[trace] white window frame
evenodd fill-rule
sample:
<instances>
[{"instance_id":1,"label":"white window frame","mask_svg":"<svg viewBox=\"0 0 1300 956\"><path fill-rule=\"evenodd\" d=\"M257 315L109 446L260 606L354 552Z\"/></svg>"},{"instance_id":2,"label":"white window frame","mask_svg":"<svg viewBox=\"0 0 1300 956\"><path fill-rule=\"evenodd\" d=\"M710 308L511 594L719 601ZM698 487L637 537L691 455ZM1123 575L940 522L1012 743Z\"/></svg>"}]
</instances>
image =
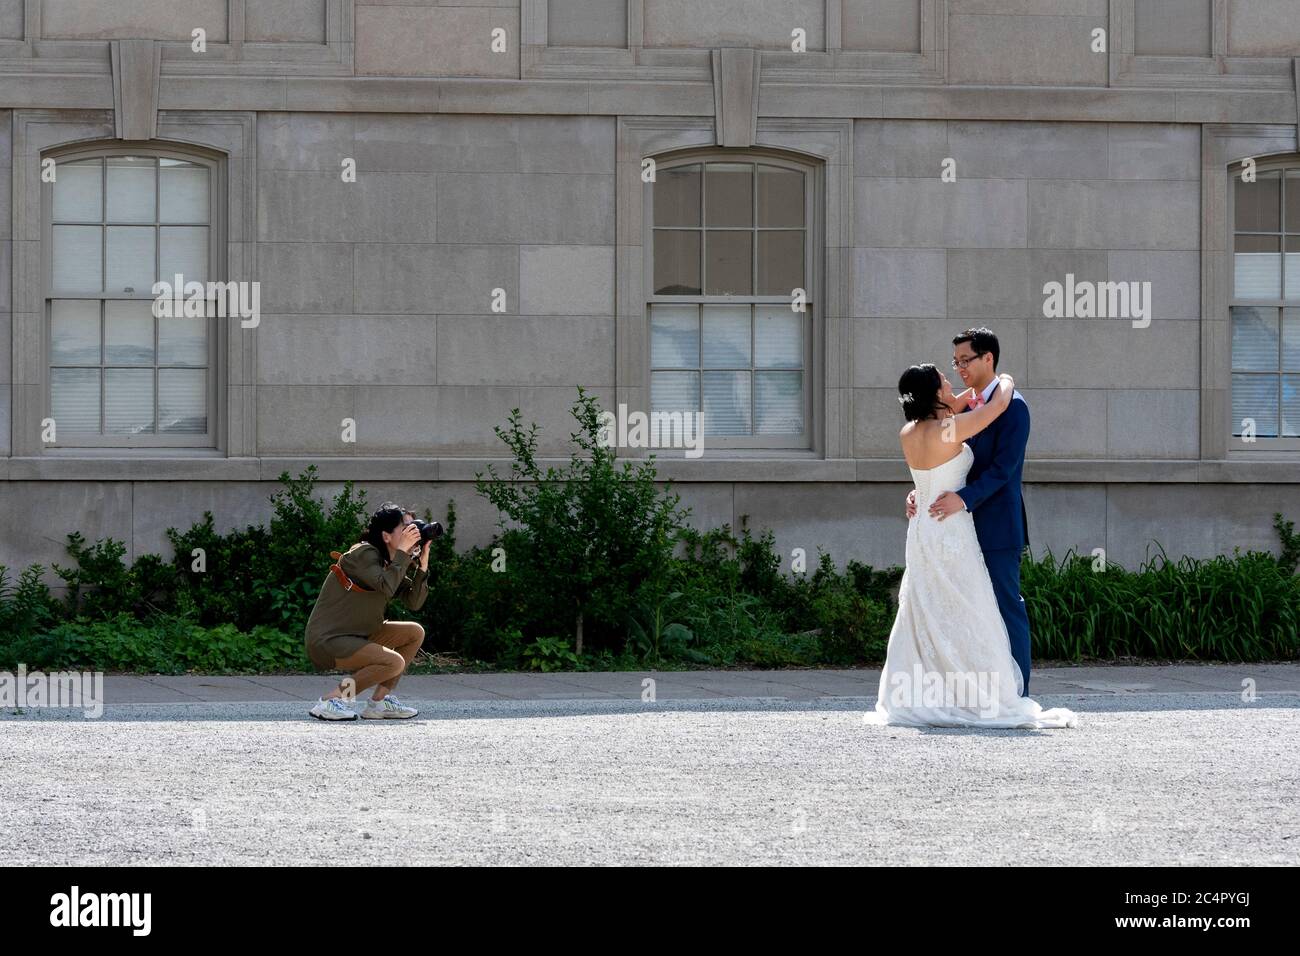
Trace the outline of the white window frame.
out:
<instances>
[{"instance_id":1,"label":"white window frame","mask_svg":"<svg viewBox=\"0 0 1300 956\"><path fill-rule=\"evenodd\" d=\"M810 450L813 446L815 329L823 306L817 281L821 224L818 213L820 190L817 166L771 150L756 149L730 150L709 148L681 150L656 158L656 171L694 164L750 162L769 164L798 171L805 176L804 273L809 305L803 316L803 432L797 435L704 436L705 448ZM643 184L643 271L646 293L645 316L647 342L650 334L651 306L658 304L693 305L775 305L790 308L791 296L755 295L744 296L690 295L656 295L653 290L654 276L653 182ZM648 412L652 383L650 348L646 348L644 372ZM750 413L753 417L754 360L751 323ZM759 250L755 241L753 253L756 264Z\"/></svg>"},{"instance_id":2,"label":"white window frame","mask_svg":"<svg viewBox=\"0 0 1300 956\"><path fill-rule=\"evenodd\" d=\"M225 274L225 235L222 212L225 207L221 158L210 150L182 149L169 145L113 142L69 147L49 151L41 157L60 164L97 159L105 161L113 157L138 156L177 160L204 166L209 172L209 205L208 280L221 281ZM205 394L207 428L203 434L172 434L76 435L64 437L56 428L56 441L49 443L48 448L216 448L218 441L219 413L219 348L218 319L210 314L207 320L207 353ZM42 306L43 418L52 417L52 301L57 300L83 300L99 302L108 300L153 301L152 289L143 289L131 294L104 290L96 294L56 292L53 287L53 188L42 189L42 245L48 252L42 258ZM101 197L107 202L106 161ZM161 236L155 244L155 262L161 254ZM103 393L102 371L105 358L101 351L101 402ZM154 402L157 410L157 381L155 377ZM101 314L101 337L105 325ZM153 368L158 368L156 352Z\"/></svg>"},{"instance_id":3,"label":"white window frame","mask_svg":"<svg viewBox=\"0 0 1300 956\"><path fill-rule=\"evenodd\" d=\"M83 476L90 458L104 463L102 475L151 479L256 474L257 438L257 329L242 328L238 318L220 321L215 366L220 395L215 409L216 447L152 447L52 448L42 441L47 369L43 338L46 287L44 261L52 252L43 237L43 200L48 184L42 182L40 158L61 151L119 144L112 110L14 109L12 119L13 177L12 312L11 363L13 370L10 475L16 477ZM249 283L260 279L256 252L257 184L256 114L246 111L159 111L157 138L136 148L153 145L182 155L203 154L220 158L218 230L224 269L212 277Z\"/></svg>"},{"instance_id":4,"label":"white window frame","mask_svg":"<svg viewBox=\"0 0 1300 956\"><path fill-rule=\"evenodd\" d=\"M810 423L813 429L810 449L722 449L706 445L704 461L662 458L674 479L734 474L719 459L740 459L770 478L788 475L792 481L808 478L808 461L822 459L822 468L813 473L854 481L855 467L843 467L854 455L854 402L851 270L854 178L854 121L838 117L757 117L753 151L766 150L810 164L816 169L816 265L810 281L810 295L822 305L814 313L812 379L814 407ZM718 133L713 116L620 116L617 122L616 155L616 282L615 323L616 401L635 409L649 409L648 318L646 308L643 163L648 157L667 157L682 149L718 149ZM627 457L645 457L644 449L626 449Z\"/></svg>"},{"instance_id":5,"label":"white window frame","mask_svg":"<svg viewBox=\"0 0 1300 956\"><path fill-rule=\"evenodd\" d=\"M1248 443L1232 433L1241 425L1232 417L1232 376L1241 373L1232 368L1232 326L1231 309L1236 308L1290 309L1300 311L1300 298L1284 299L1239 299L1235 292L1235 258L1237 233L1235 211L1236 183L1241 174L1242 166L1239 162L1229 170L1226 208L1228 231L1226 282L1228 289L1228 312L1226 316L1228 335L1227 350L1230 375L1228 381L1228 440L1234 449L1256 449L1260 451L1300 451L1300 437L1270 437L1258 436L1254 442ZM1283 180L1288 169L1300 172L1300 155L1294 156L1276 156L1257 161L1256 174L1274 171L1281 171ZM1280 254L1283 273L1283 292L1285 292L1285 261L1287 233L1283 233ZM1272 374L1289 374L1279 366ZM1279 351L1281 347L1282 326L1279 321ZM1290 373L1300 376L1300 369ZM1270 374L1264 370L1259 374Z\"/></svg>"}]
</instances>

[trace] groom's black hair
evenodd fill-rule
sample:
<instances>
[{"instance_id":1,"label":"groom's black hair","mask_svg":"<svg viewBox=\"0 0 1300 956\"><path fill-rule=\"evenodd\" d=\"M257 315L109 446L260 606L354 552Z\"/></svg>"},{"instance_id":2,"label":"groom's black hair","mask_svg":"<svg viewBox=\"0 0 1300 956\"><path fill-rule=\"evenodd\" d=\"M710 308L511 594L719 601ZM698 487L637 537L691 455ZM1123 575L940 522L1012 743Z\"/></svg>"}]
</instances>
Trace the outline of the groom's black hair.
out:
<instances>
[{"instance_id":1,"label":"groom's black hair","mask_svg":"<svg viewBox=\"0 0 1300 956\"><path fill-rule=\"evenodd\" d=\"M988 353L992 355L994 369L996 370L1000 356L1000 346L996 335L988 327L969 328L962 332L953 339L952 344L955 346L964 342L969 342L973 351L979 354Z\"/></svg>"}]
</instances>

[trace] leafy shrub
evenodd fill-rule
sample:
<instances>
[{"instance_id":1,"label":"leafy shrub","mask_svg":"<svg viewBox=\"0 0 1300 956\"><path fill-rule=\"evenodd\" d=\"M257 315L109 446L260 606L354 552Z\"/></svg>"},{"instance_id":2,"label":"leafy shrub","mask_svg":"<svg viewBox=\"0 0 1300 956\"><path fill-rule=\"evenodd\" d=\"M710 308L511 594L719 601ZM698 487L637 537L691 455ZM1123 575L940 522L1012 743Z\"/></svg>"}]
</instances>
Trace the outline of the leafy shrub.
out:
<instances>
[{"instance_id":1,"label":"leafy shrub","mask_svg":"<svg viewBox=\"0 0 1300 956\"><path fill-rule=\"evenodd\" d=\"M1096 571L1092 558L1069 553L1058 563L1050 553L1037 561L1026 560L1022 568L1022 592L1029 612L1034 656L1055 659L1135 657L1243 661L1300 657L1300 581L1270 553L1252 552L1201 560L1186 557L1172 562L1161 551L1133 572L1111 563Z\"/></svg>"},{"instance_id":2,"label":"leafy shrub","mask_svg":"<svg viewBox=\"0 0 1300 956\"><path fill-rule=\"evenodd\" d=\"M126 550L124 543L110 538L88 545L79 531L67 535L67 550L76 563L73 568L52 565L66 585L66 600L71 613L93 619L102 619L124 613L141 614L171 610L176 589L176 572L157 555L146 553L129 566L122 560Z\"/></svg>"},{"instance_id":3,"label":"leafy shrub","mask_svg":"<svg viewBox=\"0 0 1300 956\"><path fill-rule=\"evenodd\" d=\"M882 659L895 609L890 592L902 572L878 572L859 562L849 562L843 575L838 572L830 555L820 554L813 574L788 576L780 572L781 559L775 550L773 533L769 530L756 538L748 529L744 515L738 539L727 526L704 533L688 530L680 537L685 547L685 618L706 660L720 664L746 663L767 666L858 663ZM700 660L700 654L687 654L692 660Z\"/></svg>"},{"instance_id":4,"label":"leafy shrub","mask_svg":"<svg viewBox=\"0 0 1300 956\"><path fill-rule=\"evenodd\" d=\"M22 571L16 581L11 580L7 567L0 565L0 641L26 636L41 630L56 621L60 613L58 603L43 580L44 568L40 565L31 565Z\"/></svg>"},{"instance_id":5,"label":"leafy shrub","mask_svg":"<svg viewBox=\"0 0 1300 956\"><path fill-rule=\"evenodd\" d=\"M523 649L523 657L529 669L547 672L565 669L576 669L580 664L579 656L570 648L567 638L562 637L541 637Z\"/></svg>"},{"instance_id":6,"label":"leafy shrub","mask_svg":"<svg viewBox=\"0 0 1300 956\"><path fill-rule=\"evenodd\" d=\"M497 432L513 456L509 477L480 473L475 486L500 512L499 532L488 546L456 549L456 503L448 502L444 536L431 542L429 599L418 613L391 604L391 615L419 620L426 628L425 648L496 667L525 669L857 665L884 660L902 570L849 561L843 572L822 552L810 573L788 574L769 530L755 535L742 515L739 528L693 529L678 496L657 483L653 459L620 463L600 439L600 408L581 388L572 410L577 426L567 466L542 468L537 459L536 425L524 427L518 408ZM334 551L355 542L368 514L365 494L348 483L329 501L318 497L316 469L310 466L297 479L281 473L269 524L220 533L210 512L186 531L167 530L174 558L144 554L128 565L122 542L67 536L72 567L54 566L67 588L64 600L54 599L37 564L14 577L0 566L0 667L84 667L155 672L311 670L302 648L302 632ZM1252 551L1202 560L1171 561L1161 552L1133 572L1114 565L1095 571L1090 557L1024 559L1021 588L1029 611L1034 657L1073 660L1128 657L1246 661L1300 658L1300 535L1277 513L1280 555Z\"/></svg>"},{"instance_id":7,"label":"leafy shrub","mask_svg":"<svg viewBox=\"0 0 1300 956\"><path fill-rule=\"evenodd\" d=\"M316 468L312 464L296 479L284 472L278 477L282 487L270 497L273 512L269 528L253 526L223 534L216 532L212 512L205 512L203 521L182 532L168 528L167 535L175 551L174 566L188 593L187 607L206 626L234 623L242 631L263 623L289 632L302 631L325 577L330 551L347 549L357 540L369 516L364 492L356 492L349 481L327 506L315 496ZM196 568L195 550L201 550L202 570Z\"/></svg>"},{"instance_id":8,"label":"leafy shrub","mask_svg":"<svg viewBox=\"0 0 1300 956\"><path fill-rule=\"evenodd\" d=\"M537 425L523 426L518 408L512 411L506 426L494 429L513 455L510 477L502 478L491 465L476 477L476 487L501 513L498 547L504 549L508 579L504 596L514 606L523 635L534 640L562 629L574 634L574 652L620 648L626 643L632 609L663 589L669 574L674 540L687 515L677 495L657 488L653 461L616 463L614 448L602 441L601 409L595 398L581 389L571 411L579 428L570 436L573 446L567 466L542 468L537 459Z\"/></svg>"},{"instance_id":9,"label":"leafy shrub","mask_svg":"<svg viewBox=\"0 0 1300 956\"><path fill-rule=\"evenodd\" d=\"M230 623L212 629L178 618L157 618L145 623L124 612L108 619L90 621L84 619L62 622L41 635L27 635L0 645L0 666L12 668L23 662L31 669L82 669L174 674L196 671L205 673L299 671L310 670L310 662L306 659L301 636L262 626L243 633Z\"/></svg>"},{"instance_id":10,"label":"leafy shrub","mask_svg":"<svg viewBox=\"0 0 1300 956\"><path fill-rule=\"evenodd\" d=\"M1285 519L1281 513L1275 513L1273 526L1278 535L1280 543L1280 554L1277 560L1280 568L1286 573L1295 574L1300 563L1300 535L1294 532L1294 522Z\"/></svg>"}]
</instances>

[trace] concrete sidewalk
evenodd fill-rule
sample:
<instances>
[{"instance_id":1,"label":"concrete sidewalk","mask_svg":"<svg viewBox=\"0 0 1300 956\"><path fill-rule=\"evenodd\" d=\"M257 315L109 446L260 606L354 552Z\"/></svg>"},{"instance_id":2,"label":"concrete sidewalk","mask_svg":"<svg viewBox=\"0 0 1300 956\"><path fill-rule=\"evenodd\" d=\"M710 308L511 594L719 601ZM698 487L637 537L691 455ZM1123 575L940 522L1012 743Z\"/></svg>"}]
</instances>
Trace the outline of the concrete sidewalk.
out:
<instances>
[{"instance_id":1,"label":"concrete sidewalk","mask_svg":"<svg viewBox=\"0 0 1300 956\"><path fill-rule=\"evenodd\" d=\"M879 669L840 670L735 670L603 672L544 674L525 673L409 675L401 680L400 695L420 701L553 700L640 700L645 679L654 679L657 700L769 699L793 701L875 697L879 683ZM1192 664L1137 666L1047 666L1033 670L1030 695L1094 695L1106 697L1159 693L1241 693L1249 679L1257 693L1300 693L1300 662L1277 664ZM330 687L335 678L325 674L285 676L161 676L107 675L103 681L106 704L265 702L314 700Z\"/></svg>"}]
</instances>

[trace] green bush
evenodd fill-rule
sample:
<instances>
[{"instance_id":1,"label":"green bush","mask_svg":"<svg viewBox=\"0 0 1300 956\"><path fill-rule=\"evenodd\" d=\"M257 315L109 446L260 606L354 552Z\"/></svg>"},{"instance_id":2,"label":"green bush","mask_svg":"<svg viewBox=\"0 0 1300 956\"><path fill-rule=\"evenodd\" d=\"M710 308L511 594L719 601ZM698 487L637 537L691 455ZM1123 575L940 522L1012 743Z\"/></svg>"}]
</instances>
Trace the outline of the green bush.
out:
<instances>
[{"instance_id":1,"label":"green bush","mask_svg":"<svg viewBox=\"0 0 1300 956\"><path fill-rule=\"evenodd\" d=\"M16 581L12 580L7 567L0 565L0 642L7 636L11 640L28 636L42 630L59 618L61 609L43 580L44 568L40 565L31 565L22 571Z\"/></svg>"},{"instance_id":2,"label":"green bush","mask_svg":"<svg viewBox=\"0 0 1300 956\"><path fill-rule=\"evenodd\" d=\"M524 427L518 408L497 432L513 456L509 476L478 474L476 490L499 509L499 530L489 545L458 550L456 503L448 502L444 536L431 544L429 599L418 613L393 603L388 613L424 624L427 651L444 652L467 665L540 670L712 666L852 666L883 661L902 572L849 561L843 572L822 552L808 573L790 574L769 530L755 536L742 515L739 528L693 529L677 495L657 482L653 459L620 463L600 440L601 412L593 397L578 389L572 452L565 466L543 468L537 459L537 425ZM295 478L281 474L269 523L220 533L210 512L186 531L167 530L175 556L142 555L128 565L122 542L67 535L71 566L53 566L67 593L56 600L35 564L14 577L0 566L0 667L90 668L165 673L311 671L302 648L303 628L330 565L329 551L343 551L357 540L368 514L366 496L348 483L329 501L319 497L314 466ZM1134 572L1079 556L1024 558L1022 580L1036 658L1073 660L1127 658L1253 661L1300 658L1300 534L1278 513L1279 555L1258 552L1170 562L1161 551Z\"/></svg>"},{"instance_id":3,"label":"green bush","mask_svg":"<svg viewBox=\"0 0 1300 956\"><path fill-rule=\"evenodd\" d=\"M1187 558L1172 562L1161 552L1133 572L1116 565L1096 566L1093 559L1070 553L1058 563L1050 553L1036 561L1027 559L1022 568L1022 592L1029 612L1034 657L1066 659L1133 657L1242 661L1296 658L1300 653L1300 579L1275 556L1261 551L1202 560Z\"/></svg>"},{"instance_id":4,"label":"green bush","mask_svg":"<svg viewBox=\"0 0 1300 956\"><path fill-rule=\"evenodd\" d=\"M187 594L181 608L209 627L231 622L244 631L263 623L288 632L302 632L327 571L330 551L346 551L358 538L369 518L364 491L357 494L349 481L327 506L315 497L316 469L312 464L296 479L283 472L279 477L282 487L271 496L272 514L269 528L253 526L223 534L216 532L212 512L205 512L203 520L183 533L171 528L166 533L175 553L174 568ZM195 568L201 557L203 569Z\"/></svg>"},{"instance_id":5,"label":"green bush","mask_svg":"<svg viewBox=\"0 0 1300 956\"><path fill-rule=\"evenodd\" d=\"M1274 528L1278 535L1280 543L1280 553L1277 560L1279 567L1286 573L1295 574L1300 564L1300 535L1294 532L1294 523L1285 519L1281 513L1274 513Z\"/></svg>"},{"instance_id":6,"label":"green bush","mask_svg":"<svg viewBox=\"0 0 1300 956\"><path fill-rule=\"evenodd\" d=\"M461 552L456 549L457 512L454 501L448 501L443 537L433 540L429 564L429 594L423 609L412 614L399 604L391 605L393 614L410 616L422 624L426 632L424 647L428 650L450 652L472 660L489 661L505 667L520 667L525 641L519 623L529 616L527 596L518 586L513 574L493 571L495 558L491 547L474 547Z\"/></svg>"},{"instance_id":7,"label":"green bush","mask_svg":"<svg viewBox=\"0 0 1300 956\"><path fill-rule=\"evenodd\" d=\"M22 662L32 669L82 669L177 674L193 671L212 673L304 671L312 668L303 651L302 636L261 626L244 633L230 623L211 629L180 618L157 618L145 622L125 613L101 620L78 619L57 624L42 634L19 637L0 643L0 667L13 668Z\"/></svg>"},{"instance_id":8,"label":"green bush","mask_svg":"<svg viewBox=\"0 0 1300 956\"><path fill-rule=\"evenodd\" d=\"M97 620L123 614L165 613L173 609L177 587L176 570L156 554L144 554L129 566L122 560L126 550L123 543L110 538L88 545L79 531L67 535L66 549L76 563L74 567L52 566L65 583L67 604L71 614Z\"/></svg>"},{"instance_id":9,"label":"green bush","mask_svg":"<svg viewBox=\"0 0 1300 956\"><path fill-rule=\"evenodd\" d=\"M570 647L566 637L541 637L523 649L523 656L529 669L546 672L569 669L576 669L580 664L580 658Z\"/></svg>"},{"instance_id":10,"label":"green bush","mask_svg":"<svg viewBox=\"0 0 1300 956\"><path fill-rule=\"evenodd\" d=\"M677 495L657 488L653 460L617 464L614 449L602 441L601 406L581 388L571 411L579 427L570 435L573 447L566 467L542 467L537 460L537 425L523 426L519 409L512 410L506 427L494 428L513 456L509 478L498 476L494 466L477 475L476 489L500 511L500 534L496 543L504 556L507 579L498 597L510 603L526 640L572 632L574 653L620 648L626 643L636 610L666 594L674 541L687 515Z\"/></svg>"},{"instance_id":11,"label":"green bush","mask_svg":"<svg viewBox=\"0 0 1300 956\"><path fill-rule=\"evenodd\" d=\"M771 530L754 538L743 515L740 538L735 537L728 526L702 533L687 529L681 536L685 554L679 583L681 614L694 639L682 654L689 660L720 665L741 664L768 666L829 664L846 665L882 659L895 609L891 591L902 571L878 572L859 562L849 562L844 573L839 573L829 555L820 554L813 574L784 575Z\"/></svg>"}]
</instances>

